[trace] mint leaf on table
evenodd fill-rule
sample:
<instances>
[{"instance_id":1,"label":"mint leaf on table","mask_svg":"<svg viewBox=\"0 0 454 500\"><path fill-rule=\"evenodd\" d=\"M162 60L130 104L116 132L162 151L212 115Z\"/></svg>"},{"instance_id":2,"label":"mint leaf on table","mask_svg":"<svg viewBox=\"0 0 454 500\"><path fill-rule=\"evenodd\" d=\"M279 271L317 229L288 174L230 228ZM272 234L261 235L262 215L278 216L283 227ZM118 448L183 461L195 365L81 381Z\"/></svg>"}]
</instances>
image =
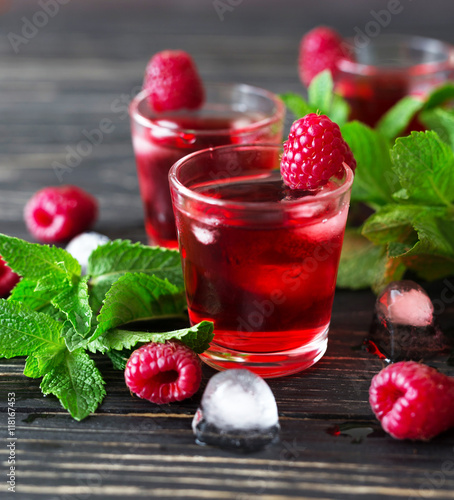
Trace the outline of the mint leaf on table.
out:
<instances>
[{"instance_id":1,"label":"mint leaf on table","mask_svg":"<svg viewBox=\"0 0 454 500\"><path fill-rule=\"evenodd\" d=\"M391 153L394 170L398 176L403 189L394 194L394 198L425 205L446 206L450 207L454 197L454 151L439 138L438 134L432 131L426 132L412 132L410 136L397 139Z\"/></svg>"},{"instance_id":2,"label":"mint leaf on table","mask_svg":"<svg viewBox=\"0 0 454 500\"><path fill-rule=\"evenodd\" d=\"M108 332L100 339L94 341L92 347L103 352L108 351L119 351L132 348L139 343L146 343L151 342L164 343L168 340L179 340L195 352L199 354L203 353L208 348L210 343L213 339L213 322L203 321L202 322L187 328L165 332L127 331L119 329L113 329Z\"/></svg>"},{"instance_id":3,"label":"mint leaf on table","mask_svg":"<svg viewBox=\"0 0 454 500\"><path fill-rule=\"evenodd\" d=\"M99 247L90 255L87 272L90 277L90 283L93 310L98 313L106 293L115 281L126 273L143 273L164 279L166 278L180 290L184 290L184 284L180 256L177 251L156 247L150 247L137 243L133 243L128 240L115 240Z\"/></svg>"},{"instance_id":4,"label":"mint leaf on table","mask_svg":"<svg viewBox=\"0 0 454 500\"><path fill-rule=\"evenodd\" d=\"M27 242L21 239L5 235L0 233L0 254L3 258L14 271L21 276L26 277L28 280L37 282L47 276L52 276L54 282L60 284L63 279L67 278L71 279L74 276L80 276L81 270L80 264L67 252L63 249L57 247Z\"/></svg>"},{"instance_id":5,"label":"mint leaf on table","mask_svg":"<svg viewBox=\"0 0 454 500\"><path fill-rule=\"evenodd\" d=\"M112 286L106 295L103 305L97 318L98 325L90 341L94 340L109 330L128 323L173 317L183 317L183 313L186 307L186 302L183 292L177 287L166 280L162 280L154 275L149 275L142 273L128 273L119 278Z\"/></svg>"},{"instance_id":6,"label":"mint leaf on table","mask_svg":"<svg viewBox=\"0 0 454 500\"><path fill-rule=\"evenodd\" d=\"M104 380L87 351L107 353L113 358L118 357L138 344L151 341L164 342L169 339L178 339L199 353L206 349L213 337L213 324L208 322L172 332L139 332L117 329L143 320L170 318L187 318L180 257L178 252L119 240L95 249L90 259L89 274L82 278L78 262L63 249L31 243L0 234L0 253L22 277L7 300L0 300L0 357L27 356L24 369L25 376L36 378L42 377L41 387L44 394L54 394L75 419L81 420L95 410L105 396ZM99 315L94 317L93 305Z\"/></svg>"},{"instance_id":7,"label":"mint leaf on table","mask_svg":"<svg viewBox=\"0 0 454 500\"><path fill-rule=\"evenodd\" d=\"M0 300L0 357L9 358L20 356L33 356L35 360L34 376L41 376L52 363L66 348L63 340L60 336L61 330L61 324L45 314L39 313L20 303L6 300Z\"/></svg>"},{"instance_id":8,"label":"mint leaf on table","mask_svg":"<svg viewBox=\"0 0 454 500\"><path fill-rule=\"evenodd\" d=\"M392 141L406 130L419 111L423 108L425 104L423 100L410 96L406 96L399 101L389 110L385 113L379 121L376 126L377 131L381 133L388 141Z\"/></svg>"},{"instance_id":9,"label":"mint leaf on table","mask_svg":"<svg viewBox=\"0 0 454 500\"><path fill-rule=\"evenodd\" d=\"M361 122L353 121L341 126L341 134L350 147L357 162L357 166L352 191L352 201L361 201L375 209L393 201L392 193L400 188L399 178L393 170L388 143L381 133L374 130Z\"/></svg>"},{"instance_id":10,"label":"mint leaf on table","mask_svg":"<svg viewBox=\"0 0 454 500\"><path fill-rule=\"evenodd\" d=\"M79 349L72 352L66 351L65 355L59 364L54 367L47 373L44 376L40 386L44 395L53 394L58 397L63 407L68 410L73 418L77 420L82 420L95 410L102 401L106 393L104 386L105 383L99 371L96 367L93 361L83 349Z\"/></svg>"},{"instance_id":11,"label":"mint leaf on table","mask_svg":"<svg viewBox=\"0 0 454 500\"><path fill-rule=\"evenodd\" d=\"M37 312L43 313L57 320L64 321L65 315L52 304L52 300L54 297L54 293L52 290L44 292L36 293L35 289L36 287L36 283L22 278L12 291L8 299L10 301L19 302L27 306Z\"/></svg>"}]
</instances>

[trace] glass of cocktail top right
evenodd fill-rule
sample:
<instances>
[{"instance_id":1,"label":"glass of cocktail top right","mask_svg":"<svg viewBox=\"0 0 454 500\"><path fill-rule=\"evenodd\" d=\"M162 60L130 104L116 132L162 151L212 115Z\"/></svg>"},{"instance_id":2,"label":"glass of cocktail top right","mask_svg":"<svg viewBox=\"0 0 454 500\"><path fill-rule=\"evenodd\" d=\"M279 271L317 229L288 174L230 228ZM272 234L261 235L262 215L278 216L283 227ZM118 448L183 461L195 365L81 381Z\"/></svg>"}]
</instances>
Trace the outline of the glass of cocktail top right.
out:
<instances>
[{"instance_id":1,"label":"glass of cocktail top right","mask_svg":"<svg viewBox=\"0 0 454 500\"><path fill-rule=\"evenodd\" d=\"M454 78L454 47L447 43L434 39L420 36L392 34L380 34L375 38L364 40L347 40L346 44L348 56L340 59L337 63L337 70L334 75L335 90L348 101L351 108L351 119L359 120L371 126L375 126L383 114L404 97L410 95L424 99L427 94L436 87ZM409 126L411 130L424 128L416 121Z\"/></svg>"}]
</instances>

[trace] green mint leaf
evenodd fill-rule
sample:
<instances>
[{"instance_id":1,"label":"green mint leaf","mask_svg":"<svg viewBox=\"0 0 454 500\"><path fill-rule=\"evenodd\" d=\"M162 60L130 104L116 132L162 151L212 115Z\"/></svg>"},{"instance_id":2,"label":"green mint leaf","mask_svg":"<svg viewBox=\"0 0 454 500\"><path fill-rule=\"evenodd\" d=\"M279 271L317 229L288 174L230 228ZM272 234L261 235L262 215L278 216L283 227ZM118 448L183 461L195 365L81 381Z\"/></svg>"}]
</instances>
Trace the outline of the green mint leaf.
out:
<instances>
[{"instance_id":1,"label":"green mint leaf","mask_svg":"<svg viewBox=\"0 0 454 500\"><path fill-rule=\"evenodd\" d=\"M396 199L403 199L413 203L425 205L439 205L451 207L451 203L454 199L454 153L439 137L434 131L412 132L410 136L397 139L391 153L395 171L398 176L403 189L394 195Z\"/></svg>"},{"instance_id":2,"label":"green mint leaf","mask_svg":"<svg viewBox=\"0 0 454 500\"><path fill-rule=\"evenodd\" d=\"M332 76L330 70L324 70L314 77L308 88L308 102L311 107L318 110L325 115L330 110L333 96L333 92L334 86Z\"/></svg>"},{"instance_id":3,"label":"green mint leaf","mask_svg":"<svg viewBox=\"0 0 454 500\"><path fill-rule=\"evenodd\" d=\"M20 302L37 312L41 312L51 317L56 320L63 320L66 316L52 304L52 299L54 298L55 292L52 290L45 292L35 292L36 284L34 281L30 281L23 279L16 285L8 299L9 301Z\"/></svg>"},{"instance_id":4,"label":"green mint leaf","mask_svg":"<svg viewBox=\"0 0 454 500\"><path fill-rule=\"evenodd\" d=\"M94 334L91 338L92 341L109 330L132 322L143 321L160 318L181 317L186 306L184 295L181 289L167 281L154 276L141 273L128 273L119 278L112 286L106 295L105 300L97 319L98 325Z\"/></svg>"},{"instance_id":5,"label":"green mint leaf","mask_svg":"<svg viewBox=\"0 0 454 500\"><path fill-rule=\"evenodd\" d=\"M316 111L307 103L303 97L297 94L293 93L287 93L285 94L281 94L280 97L288 109L292 112L294 116L298 119L308 114Z\"/></svg>"},{"instance_id":6,"label":"green mint leaf","mask_svg":"<svg viewBox=\"0 0 454 500\"><path fill-rule=\"evenodd\" d=\"M421 113L420 118L423 124L428 128L436 132L442 140L446 143L454 150L454 114L453 110L447 110L439 108L435 108Z\"/></svg>"},{"instance_id":7,"label":"green mint leaf","mask_svg":"<svg viewBox=\"0 0 454 500\"><path fill-rule=\"evenodd\" d=\"M65 347L64 341L60 338L61 328L61 324L45 314L39 313L20 303L6 300L0 300L0 357L10 358L18 356L22 356L33 355L38 357L42 355L46 357L56 355Z\"/></svg>"},{"instance_id":8,"label":"green mint leaf","mask_svg":"<svg viewBox=\"0 0 454 500\"><path fill-rule=\"evenodd\" d=\"M399 101L383 115L376 126L376 128L387 140L392 141L406 130L412 120L416 115L424 106L424 101L423 101L412 96L406 96Z\"/></svg>"},{"instance_id":9,"label":"green mint leaf","mask_svg":"<svg viewBox=\"0 0 454 500\"><path fill-rule=\"evenodd\" d=\"M419 236L419 241L411 250L408 255L420 254L435 255L443 257L450 260L454 265L454 219L442 219L434 210L422 212L414 221L414 227Z\"/></svg>"},{"instance_id":10,"label":"green mint leaf","mask_svg":"<svg viewBox=\"0 0 454 500\"><path fill-rule=\"evenodd\" d=\"M116 350L131 349L139 343L145 343L152 342L163 343L169 340L179 340L197 353L201 354L208 348L214 336L213 331L213 323L208 321L203 321L200 323L188 328L166 332L153 332L133 331L118 329L109 330L101 339L102 345L101 351L109 351Z\"/></svg>"},{"instance_id":11,"label":"green mint leaf","mask_svg":"<svg viewBox=\"0 0 454 500\"><path fill-rule=\"evenodd\" d=\"M414 221L421 214L422 207L417 205L391 204L382 208L368 218L364 224L362 230L362 234L376 244L386 244L392 242L406 242L413 246L417 241L417 234L414 228Z\"/></svg>"},{"instance_id":12,"label":"green mint leaf","mask_svg":"<svg viewBox=\"0 0 454 500\"><path fill-rule=\"evenodd\" d=\"M342 97L340 95L334 94L332 99L331 106L327 114L331 120L341 126L347 123L350 113L350 107L346 100Z\"/></svg>"},{"instance_id":13,"label":"green mint leaf","mask_svg":"<svg viewBox=\"0 0 454 500\"><path fill-rule=\"evenodd\" d=\"M356 230L348 229L345 234L338 274L337 281L337 287L357 290L367 288L374 288L377 283L381 283L385 272L387 260L386 251L386 247L382 245L376 245L359 234Z\"/></svg>"},{"instance_id":14,"label":"green mint leaf","mask_svg":"<svg viewBox=\"0 0 454 500\"><path fill-rule=\"evenodd\" d=\"M177 251L156 247L151 247L131 242L127 240L115 240L97 248L90 256L87 273L90 277L89 283L91 290L91 304L94 311L98 312L107 292L115 281L126 273L143 273L156 276L163 279L167 279L181 290L184 290L184 282L182 272L180 256Z\"/></svg>"},{"instance_id":15,"label":"green mint leaf","mask_svg":"<svg viewBox=\"0 0 454 500\"><path fill-rule=\"evenodd\" d=\"M37 282L41 279L50 275L55 278L56 283L60 283L62 279L68 277L79 276L81 271L80 264L67 252L60 248L34 243L30 243L18 238L0 234L0 254L12 269L21 276L28 280Z\"/></svg>"},{"instance_id":16,"label":"green mint leaf","mask_svg":"<svg viewBox=\"0 0 454 500\"><path fill-rule=\"evenodd\" d=\"M380 133L357 121L353 121L346 124L341 127L341 131L344 138L350 147L357 162L357 166L352 191L352 200L365 202L373 208L377 208L388 203L393 201L392 193L401 187L397 176L392 167L390 155L390 150L387 141Z\"/></svg>"},{"instance_id":17,"label":"green mint leaf","mask_svg":"<svg viewBox=\"0 0 454 500\"><path fill-rule=\"evenodd\" d=\"M445 103L450 100L454 99L454 83L449 83L449 82L442 85L433 90L431 94L427 97L426 102L424 108L426 110L432 109L441 105Z\"/></svg>"},{"instance_id":18,"label":"green mint leaf","mask_svg":"<svg viewBox=\"0 0 454 500\"><path fill-rule=\"evenodd\" d=\"M88 284L88 275L81 278L77 278L71 283L68 282L67 285L56 292L52 300L52 304L64 313L76 331L84 337L90 332L91 322L93 313L89 303Z\"/></svg>"},{"instance_id":19,"label":"green mint leaf","mask_svg":"<svg viewBox=\"0 0 454 500\"><path fill-rule=\"evenodd\" d=\"M72 352L73 351L80 348L86 348L89 341L89 337L92 336L87 334L83 335L78 331L74 327L71 321L67 320L63 322L61 336L65 341L67 349ZM92 328L89 333L93 333L95 329Z\"/></svg>"},{"instance_id":20,"label":"green mint leaf","mask_svg":"<svg viewBox=\"0 0 454 500\"><path fill-rule=\"evenodd\" d=\"M128 360L134 349L124 349L122 350L116 350L108 351L107 354L111 361L114 369L124 371Z\"/></svg>"},{"instance_id":21,"label":"green mint leaf","mask_svg":"<svg viewBox=\"0 0 454 500\"><path fill-rule=\"evenodd\" d=\"M43 394L54 394L60 401L63 407L68 410L73 418L80 421L96 410L98 406L102 401L106 393L104 387L104 381L99 371L96 367L93 361L83 349L80 349L72 352L66 351L59 364L50 371L45 374L41 383L41 387Z\"/></svg>"}]
</instances>

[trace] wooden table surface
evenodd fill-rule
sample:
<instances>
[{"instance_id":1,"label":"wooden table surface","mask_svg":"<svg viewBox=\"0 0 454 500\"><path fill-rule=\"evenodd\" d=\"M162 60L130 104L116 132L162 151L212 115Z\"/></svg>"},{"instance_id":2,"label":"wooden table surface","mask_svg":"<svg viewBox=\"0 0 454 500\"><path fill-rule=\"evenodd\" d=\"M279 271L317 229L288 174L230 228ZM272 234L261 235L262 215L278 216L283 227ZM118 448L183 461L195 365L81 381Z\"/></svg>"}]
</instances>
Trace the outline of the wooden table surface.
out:
<instances>
[{"instance_id":1,"label":"wooden table surface","mask_svg":"<svg viewBox=\"0 0 454 500\"><path fill-rule=\"evenodd\" d=\"M96 413L80 423L72 420L53 396L42 398L39 381L22 376L23 359L0 360L0 393L1 465L0 498L60 500L154 498L265 499L454 498L454 431L447 432L428 443L396 441L382 431L367 402L370 378L382 368L381 362L358 348L369 327L375 298L370 291L354 292L338 290L335 300L328 352L315 367L302 374L268 381L277 399L282 430L280 442L259 452L244 454L196 445L190 423L203 391L185 402L158 406L131 396L123 381L123 373L113 370L108 359L96 358L107 383L107 397ZM0 58L0 232L31 240L21 217L25 202L38 188L63 182L80 185L99 198L101 210L96 230L112 237L146 241L126 107L140 85L146 62L154 52L167 48L184 48L194 56L205 81L245 81L277 92L302 91L295 68L300 35L320 22L332 25L348 37L365 30L385 2L319 0L267 2L234 0L186 1L97 1L43 0L39 2L4 0L0 2ZM401 8L379 32L394 31L420 33L454 42L452 2L437 0L400 1ZM7 491L7 396L12 391L16 396L17 472L16 493ZM68 154L79 146L86 131L96 129L104 118L112 120L113 128L89 151L68 162ZM448 329L454 322L454 307L448 304L439 321ZM432 298L441 297L443 282L427 286ZM203 386L215 371L203 367ZM338 436L331 432L336 425L345 431ZM447 372L447 366L442 362L434 364ZM60 165L71 166L61 173Z\"/></svg>"}]
</instances>

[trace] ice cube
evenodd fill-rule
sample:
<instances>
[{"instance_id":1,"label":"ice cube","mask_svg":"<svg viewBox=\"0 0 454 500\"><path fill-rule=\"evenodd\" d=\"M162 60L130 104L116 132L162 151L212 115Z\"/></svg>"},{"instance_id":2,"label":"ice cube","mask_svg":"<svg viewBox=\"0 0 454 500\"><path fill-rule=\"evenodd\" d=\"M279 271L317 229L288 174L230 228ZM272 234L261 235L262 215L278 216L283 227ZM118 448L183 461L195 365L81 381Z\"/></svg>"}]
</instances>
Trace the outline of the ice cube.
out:
<instances>
[{"instance_id":1,"label":"ice cube","mask_svg":"<svg viewBox=\"0 0 454 500\"><path fill-rule=\"evenodd\" d=\"M202 397L201 404L194 417L192 427L198 443L216 445L225 448L233 448L248 451L258 449L270 443L277 441L280 430L277 406L272 391L266 382L259 376L246 369L230 369L216 374L209 381Z\"/></svg>"},{"instance_id":2,"label":"ice cube","mask_svg":"<svg viewBox=\"0 0 454 500\"><path fill-rule=\"evenodd\" d=\"M375 312L366 346L383 358L393 362L404 360L420 360L434 357L449 347L448 342L439 327L434 316L433 304L423 288L415 282L408 280L391 282L377 298Z\"/></svg>"},{"instance_id":3,"label":"ice cube","mask_svg":"<svg viewBox=\"0 0 454 500\"><path fill-rule=\"evenodd\" d=\"M82 270L82 274L86 273L88 263L88 259L93 250L94 250L99 246L105 244L111 240L106 236L96 232L86 232L80 234L71 240L66 247L66 250L80 263Z\"/></svg>"}]
</instances>

